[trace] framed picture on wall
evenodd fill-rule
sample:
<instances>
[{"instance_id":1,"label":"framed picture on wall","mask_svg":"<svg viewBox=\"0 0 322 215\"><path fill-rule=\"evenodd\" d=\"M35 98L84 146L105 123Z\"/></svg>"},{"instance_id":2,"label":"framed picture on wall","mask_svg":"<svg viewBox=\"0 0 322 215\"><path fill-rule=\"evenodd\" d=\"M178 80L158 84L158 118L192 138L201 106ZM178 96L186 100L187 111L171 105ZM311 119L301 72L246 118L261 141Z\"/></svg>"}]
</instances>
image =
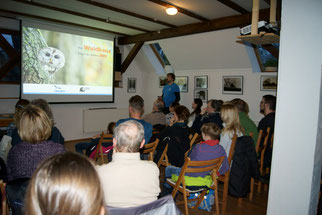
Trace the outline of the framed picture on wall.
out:
<instances>
[{"instance_id":1,"label":"framed picture on wall","mask_svg":"<svg viewBox=\"0 0 322 215\"><path fill-rule=\"evenodd\" d=\"M222 91L223 94L235 94L239 95L243 94L243 76L223 76L222 81L223 88Z\"/></svg>"},{"instance_id":2,"label":"framed picture on wall","mask_svg":"<svg viewBox=\"0 0 322 215\"><path fill-rule=\"evenodd\" d=\"M180 90L180 92L188 92L188 76L176 76L175 81L175 83L179 86Z\"/></svg>"},{"instance_id":3,"label":"framed picture on wall","mask_svg":"<svg viewBox=\"0 0 322 215\"><path fill-rule=\"evenodd\" d=\"M198 98L202 100L203 102L207 102L208 98L208 90L204 89L194 89L194 98Z\"/></svg>"},{"instance_id":4,"label":"framed picture on wall","mask_svg":"<svg viewBox=\"0 0 322 215\"><path fill-rule=\"evenodd\" d=\"M260 79L260 90L263 91L276 91L277 89L277 76L261 76Z\"/></svg>"},{"instance_id":5,"label":"framed picture on wall","mask_svg":"<svg viewBox=\"0 0 322 215\"><path fill-rule=\"evenodd\" d=\"M208 87L208 76L196 76L194 77L195 81L194 79L195 83L195 88L202 88L207 89Z\"/></svg>"},{"instance_id":6,"label":"framed picture on wall","mask_svg":"<svg viewBox=\"0 0 322 215\"><path fill-rule=\"evenodd\" d=\"M130 93L135 93L136 91L136 78L128 78L127 92Z\"/></svg>"},{"instance_id":7,"label":"framed picture on wall","mask_svg":"<svg viewBox=\"0 0 322 215\"><path fill-rule=\"evenodd\" d=\"M167 77L165 76L161 76L163 77L159 77L159 86L160 88L164 87L167 83Z\"/></svg>"}]
</instances>

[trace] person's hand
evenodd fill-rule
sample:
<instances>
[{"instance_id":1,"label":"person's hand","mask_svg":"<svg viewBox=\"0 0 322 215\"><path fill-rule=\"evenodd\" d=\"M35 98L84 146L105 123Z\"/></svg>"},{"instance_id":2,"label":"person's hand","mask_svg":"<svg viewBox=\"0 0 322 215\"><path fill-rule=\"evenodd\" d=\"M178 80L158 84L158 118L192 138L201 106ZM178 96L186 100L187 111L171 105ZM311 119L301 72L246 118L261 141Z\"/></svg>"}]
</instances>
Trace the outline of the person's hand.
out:
<instances>
[{"instance_id":1,"label":"person's hand","mask_svg":"<svg viewBox=\"0 0 322 215\"><path fill-rule=\"evenodd\" d=\"M207 107L203 108L200 114L203 115L207 112Z\"/></svg>"}]
</instances>

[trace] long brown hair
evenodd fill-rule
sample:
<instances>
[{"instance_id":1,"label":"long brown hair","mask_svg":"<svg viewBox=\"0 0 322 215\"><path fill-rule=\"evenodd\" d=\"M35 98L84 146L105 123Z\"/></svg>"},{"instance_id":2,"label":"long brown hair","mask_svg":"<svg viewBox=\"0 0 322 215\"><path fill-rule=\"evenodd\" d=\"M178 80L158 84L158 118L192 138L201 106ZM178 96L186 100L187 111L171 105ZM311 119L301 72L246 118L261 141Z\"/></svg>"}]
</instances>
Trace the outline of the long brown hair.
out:
<instances>
[{"instance_id":1,"label":"long brown hair","mask_svg":"<svg viewBox=\"0 0 322 215\"><path fill-rule=\"evenodd\" d=\"M25 204L25 215L31 215L99 215L104 204L103 195L98 175L93 164L85 157L76 153L66 152L66 153L53 156L44 161L37 169L34 173L27 190Z\"/></svg>"}]
</instances>

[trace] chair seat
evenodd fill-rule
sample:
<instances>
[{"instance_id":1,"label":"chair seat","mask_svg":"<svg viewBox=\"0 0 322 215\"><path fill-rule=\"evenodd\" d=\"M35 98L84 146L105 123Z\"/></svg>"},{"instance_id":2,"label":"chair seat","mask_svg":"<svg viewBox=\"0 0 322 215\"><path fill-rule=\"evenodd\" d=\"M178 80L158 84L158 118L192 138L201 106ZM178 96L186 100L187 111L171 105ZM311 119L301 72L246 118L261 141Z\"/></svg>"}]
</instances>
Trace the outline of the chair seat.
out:
<instances>
[{"instance_id":1,"label":"chair seat","mask_svg":"<svg viewBox=\"0 0 322 215\"><path fill-rule=\"evenodd\" d=\"M199 186L186 186L186 191L188 191L190 193L195 193L200 192L206 189L211 189L205 186L197 187ZM175 182L169 178L166 181L173 187L175 186L176 182ZM179 188L182 189L184 188L180 185ZM193 189L190 187L195 187L198 189ZM211 187L213 187L214 183L212 183Z\"/></svg>"}]
</instances>

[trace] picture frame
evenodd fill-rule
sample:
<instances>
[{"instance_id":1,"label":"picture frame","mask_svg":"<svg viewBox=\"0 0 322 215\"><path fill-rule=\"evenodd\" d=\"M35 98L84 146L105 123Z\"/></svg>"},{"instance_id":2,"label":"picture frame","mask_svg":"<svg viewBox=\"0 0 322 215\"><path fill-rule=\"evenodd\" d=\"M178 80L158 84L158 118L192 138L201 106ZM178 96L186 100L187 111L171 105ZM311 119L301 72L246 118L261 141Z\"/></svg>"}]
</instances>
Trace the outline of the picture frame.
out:
<instances>
[{"instance_id":1,"label":"picture frame","mask_svg":"<svg viewBox=\"0 0 322 215\"><path fill-rule=\"evenodd\" d=\"M194 78L195 88L199 88L206 89L208 88L208 76L204 75L205 76L195 76Z\"/></svg>"},{"instance_id":2,"label":"picture frame","mask_svg":"<svg viewBox=\"0 0 322 215\"><path fill-rule=\"evenodd\" d=\"M202 100L203 102L207 102L208 100L208 90L206 89L194 89L194 98L198 98Z\"/></svg>"},{"instance_id":3,"label":"picture frame","mask_svg":"<svg viewBox=\"0 0 322 215\"><path fill-rule=\"evenodd\" d=\"M162 76L160 77L159 78L159 88L163 88L167 83L167 77L166 76Z\"/></svg>"},{"instance_id":4,"label":"picture frame","mask_svg":"<svg viewBox=\"0 0 322 215\"><path fill-rule=\"evenodd\" d=\"M277 76L272 76L264 75L260 77L260 90L263 91L276 91L277 89Z\"/></svg>"},{"instance_id":5,"label":"picture frame","mask_svg":"<svg viewBox=\"0 0 322 215\"><path fill-rule=\"evenodd\" d=\"M175 83L179 86L180 90L180 92L188 92L188 86L189 80L188 76L176 76L175 80L174 84Z\"/></svg>"},{"instance_id":6,"label":"picture frame","mask_svg":"<svg viewBox=\"0 0 322 215\"><path fill-rule=\"evenodd\" d=\"M243 93L243 76L223 76L222 79L222 93L225 94L242 95Z\"/></svg>"},{"instance_id":7,"label":"picture frame","mask_svg":"<svg viewBox=\"0 0 322 215\"><path fill-rule=\"evenodd\" d=\"M130 93L136 93L136 78L128 78L127 92Z\"/></svg>"}]
</instances>

